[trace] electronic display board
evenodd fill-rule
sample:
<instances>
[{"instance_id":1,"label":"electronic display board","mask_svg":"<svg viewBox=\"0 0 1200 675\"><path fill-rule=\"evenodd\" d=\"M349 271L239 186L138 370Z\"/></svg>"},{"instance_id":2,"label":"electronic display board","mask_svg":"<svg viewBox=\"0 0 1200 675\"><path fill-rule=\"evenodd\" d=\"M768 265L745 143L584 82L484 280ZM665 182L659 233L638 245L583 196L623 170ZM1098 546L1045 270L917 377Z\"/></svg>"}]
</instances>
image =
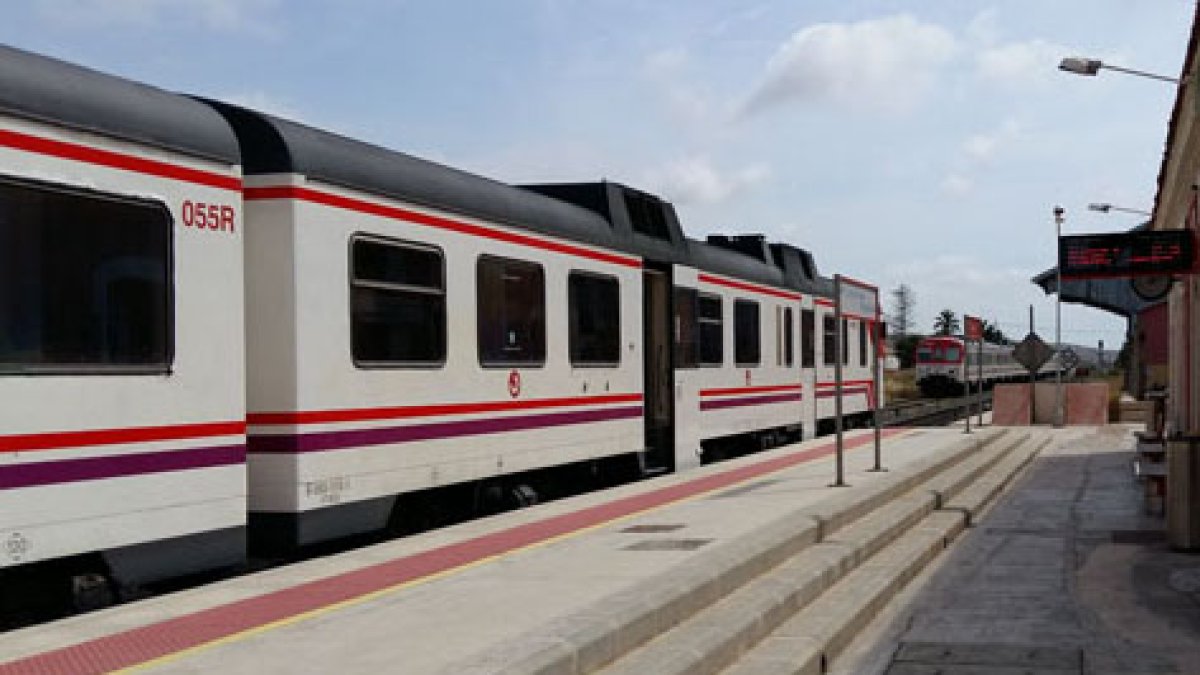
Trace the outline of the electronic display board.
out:
<instances>
[{"instance_id":1,"label":"electronic display board","mask_svg":"<svg viewBox=\"0 0 1200 675\"><path fill-rule=\"evenodd\" d=\"M1059 268L1064 279L1070 279L1179 274L1191 273L1194 269L1195 247L1193 230L1147 230L1119 233L1064 235L1059 238Z\"/></svg>"}]
</instances>

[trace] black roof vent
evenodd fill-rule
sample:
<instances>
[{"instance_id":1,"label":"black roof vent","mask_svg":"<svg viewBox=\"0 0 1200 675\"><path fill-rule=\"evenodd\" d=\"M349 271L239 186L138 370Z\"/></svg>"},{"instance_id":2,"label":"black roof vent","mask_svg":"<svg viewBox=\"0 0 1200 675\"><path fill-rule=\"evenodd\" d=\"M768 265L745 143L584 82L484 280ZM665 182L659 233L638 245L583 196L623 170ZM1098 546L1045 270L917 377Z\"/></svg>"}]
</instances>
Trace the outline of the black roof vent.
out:
<instances>
[{"instance_id":1,"label":"black roof vent","mask_svg":"<svg viewBox=\"0 0 1200 675\"><path fill-rule=\"evenodd\" d=\"M638 233L659 240L670 241L670 230L664 210L662 202L653 196L630 189L625 189L624 194L625 203L633 230Z\"/></svg>"},{"instance_id":2,"label":"black roof vent","mask_svg":"<svg viewBox=\"0 0 1200 675\"><path fill-rule=\"evenodd\" d=\"M743 254L765 263L774 263L773 257L769 256L768 246L764 235L757 234L749 235L709 235L706 240L708 244Z\"/></svg>"}]
</instances>

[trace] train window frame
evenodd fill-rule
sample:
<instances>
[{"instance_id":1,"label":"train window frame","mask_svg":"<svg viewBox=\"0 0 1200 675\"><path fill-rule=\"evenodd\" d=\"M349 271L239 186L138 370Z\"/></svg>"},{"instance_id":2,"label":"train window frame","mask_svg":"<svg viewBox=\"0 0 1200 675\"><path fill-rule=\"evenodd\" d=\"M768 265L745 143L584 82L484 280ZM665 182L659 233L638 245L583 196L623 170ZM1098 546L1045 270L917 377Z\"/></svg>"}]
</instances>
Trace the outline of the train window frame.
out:
<instances>
[{"instance_id":1,"label":"train window frame","mask_svg":"<svg viewBox=\"0 0 1200 675\"><path fill-rule=\"evenodd\" d=\"M735 298L733 304L734 350L734 363L737 368L758 367L762 366L762 320L760 302L743 298ZM752 310L752 318L743 314L747 310Z\"/></svg>"},{"instance_id":2,"label":"train window frame","mask_svg":"<svg viewBox=\"0 0 1200 675\"><path fill-rule=\"evenodd\" d=\"M568 274L567 283L568 359L573 368L615 368L621 365L621 303L620 280L618 276L583 270L571 270ZM582 337L577 329L577 319L580 315L576 311L574 281L589 280L593 282L611 283L613 287L614 301L612 308L601 308L601 312L615 312L615 329L611 337L612 344L608 346L616 357L611 359L599 358L585 358L576 354L577 340Z\"/></svg>"},{"instance_id":3,"label":"train window frame","mask_svg":"<svg viewBox=\"0 0 1200 675\"><path fill-rule=\"evenodd\" d=\"M365 370L436 369L444 368L448 358L448 303L446 283L446 258L444 250L439 246L429 243L389 237L367 232L354 232L348 239L348 265L349 289L348 308L350 321L349 328L349 345L351 360L356 368ZM360 289L375 292L441 297L441 303L439 357L427 359L385 359L361 358L357 350L355 294ZM355 259L355 246L359 242L436 254L440 265L440 288L379 280L363 279L359 277Z\"/></svg>"},{"instance_id":4,"label":"train window frame","mask_svg":"<svg viewBox=\"0 0 1200 675\"><path fill-rule=\"evenodd\" d=\"M722 367L725 361L724 344L724 299L720 294L697 291L697 338L698 342L697 357L697 362L700 367ZM717 312L715 317L705 315L702 310L704 303L715 301ZM710 358L709 350L714 343L717 356L716 361ZM706 339L707 334L715 335L717 339L711 341Z\"/></svg>"},{"instance_id":5,"label":"train window frame","mask_svg":"<svg viewBox=\"0 0 1200 675\"><path fill-rule=\"evenodd\" d=\"M816 368L816 345L815 336L816 310L809 308L801 308L801 368Z\"/></svg>"},{"instance_id":6,"label":"train window frame","mask_svg":"<svg viewBox=\"0 0 1200 675\"><path fill-rule=\"evenodd\" d=\"M867 350L868 339L869 323L865 321L860 321L859 326L859 363L860 367L865 367L868 363Z\"/></svg>"},{"instance_id":7,"label":"train window frame","mask_svg":"<svg viewBox=\"0 0 1200 675\"><path fill-rule=\"evenodd\" d=\"M848 317L843 316L841 320L841 349L843 360L843 366L850 366L849 343L849 330L850 326Z\"/></svg>"},{"instance_id":8,"label":"train window frame","mask_svg":"<svg viewBox=\"0 0 1200 675\"><path fill-rule=\"evenodd\" d=\"M475 269L476 337L476 346L477 356L481 367L489 369L518 367L535 368L544 367L547 359L546 275L544 265L535 261L488 254L477 256ZM535 348L530 358L498 358L486 352L484 339L485 317L481 315L485 307L499 306L483 302L484 276L481 272L483 266L497 263L516 268L524 267L536 272L540 297L535 309L535 330L532 344Z\"/></svg>"},{"instance_id":9,"label":"train window frame","mask_svg":"<svg viewBox=\"0 0 1200 675\"><path fill-rule=\"evenodd\" d=\"M795 337L794 314L792 307L785 307L783 312L784 322L784 366L788 368L794 367L795 361Z\"/></svg>"},{"instance_id":10,"label":"train window frame","mask_svg":"<svg viewBox=\"0 0 1200 675\"><path fill-rule=\"evenodd\" d=\"M674 307L673 311L674 329L673 333L674 353L674 369L693 369L698 367L699 351L699 333L697 317L697 289L685 286L675 286L673 290Z\"/></svg>"},{"instance_id":11,"label":"train window frame","mask_svg":"<svg viewBox=\"0 0 1200 675\"><path fill-rule=\"evenodd\" d=\"M0 376L136 376L172 374L176 357L177 335L175 274L176 222L174 215L164 201L56 182L11 175L0 175L0 185L22 190L41 192L53 197L102 202L112 206L126 206L143 209L157 219L151 226L162 231L161 258L154 258L151 263L158 263L158 274L153 278L161 281L161 297L156 298L159 311L150 329L160 341L161 351L145 362L105 362L96 358L57 362L11 361L0 351ZM51 264L64 259L62 244L53 247ZM114 329L111 321L91 327L106 333ZM80 307L82 303L57 302L54 306ZM43 339L38 342L39 355L43 356L47 342ZM46 232L45 219L38 221L38 232ZM95 297L95 286L87 286L88 295ZM80 225L95 233L95 226ZM61 279L62 275L53 275L55 279ZM95 248L84 251L95 253Z\"/></svg>"},{"instance_id":12,"label":"train window frame","mask_svg":"<svg viewBox=\"0 0 1200 675\"><path fill-rule=\"evenodd\" d=\"M823 341L823 366L836 366L837 360L837 324L836 317L831 313L822 313Z\"/></svg>"}]
</instances>

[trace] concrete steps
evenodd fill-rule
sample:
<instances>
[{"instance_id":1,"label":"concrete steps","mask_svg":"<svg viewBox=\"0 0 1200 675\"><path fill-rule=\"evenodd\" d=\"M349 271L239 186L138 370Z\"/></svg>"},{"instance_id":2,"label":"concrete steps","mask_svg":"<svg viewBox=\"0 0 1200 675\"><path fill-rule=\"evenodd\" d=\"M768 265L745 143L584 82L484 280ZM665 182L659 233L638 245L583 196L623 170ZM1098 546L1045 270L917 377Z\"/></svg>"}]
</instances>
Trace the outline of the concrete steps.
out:
<instances>
[{"instance_id":1,"label":"concrete steps","mask_svg":"<svg viewBox=\"0 0 1200 675\"><path fill-rule=\"evenodd\" d=\"M937 555L1008 481L1049 440L1047 435L1025 429L993 433L944 461L916 468L871 496L846 493L812 510L822 527L821 536L783 561L662 632L657 637L602 669L609 675L643 673L693 675L718 672L727 667L735 673L821 672L830 657L840 651L880 607Z\"/></svg>"},{"instance_id":2,"label":"concrete steps","mask_svg":"<svg viewBox=\"0 0 1200 675\"><path fill-rule=\"evenodd\" d=\"M949 498L941 508L926 515L912 528L837 582L826 593L784 622L723 672L727 675L788 674L818 675L828 671L830 663L871 620L878 611L910 581L985 509L988 504L1027 463L1051 441L1047 434L1035 432L1032 437L996 462L977 480Z\"/></svg>"}]
</instances>

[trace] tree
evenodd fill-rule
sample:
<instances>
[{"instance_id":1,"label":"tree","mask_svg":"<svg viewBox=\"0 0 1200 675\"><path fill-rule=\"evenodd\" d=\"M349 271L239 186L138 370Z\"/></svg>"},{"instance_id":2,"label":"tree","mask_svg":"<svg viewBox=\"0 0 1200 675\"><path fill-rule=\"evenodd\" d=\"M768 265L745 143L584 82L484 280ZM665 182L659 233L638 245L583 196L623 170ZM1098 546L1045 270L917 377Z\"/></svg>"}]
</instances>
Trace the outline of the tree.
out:
<instances>
[{"instance_id":1,"label":"tree","mask_svg":"<svg viewBox=\"0 0 1200 675\"><path fill-rule=\"evenodd\" d=\"M985 341L995 344L1006 345L1011 342L996 323L985 320L983 322L983 337Z\"/></svg>"},{"instance_id":2,"label":"tree","mask_svg":"<svg viewBox=\"0 0 1200 675\"><path fill-rule=\"evenodd\" d=\"M913 291L907 284L902 283L892 291L892 313L890 317L891 333L896 340L906 337L913 330L913 314L916 303Z\"/></svg>"},{"instance_id":3,"label":"tree","mask_svg":"<svg viewBox=\"0 0 1200 675\"><path fill-rule=\"evenodd\" d=\"M933 329L936 334L946 336L953 335L959 332L961 328L959 319L951 309L943 309L937 316L934 322Z\"/></svg>"},{"instance_id":4,"label":"tree","mask_svg":"<svg viewBox=\"0 0 1200 675\"><path fill-rule=\"evenodd\" d=\"M919 335L908 335L896 340L894 350L900 362L901 369L912 369L915 365L915 352L918 344L923 338Z\"/></svg>"}]
</instances>

